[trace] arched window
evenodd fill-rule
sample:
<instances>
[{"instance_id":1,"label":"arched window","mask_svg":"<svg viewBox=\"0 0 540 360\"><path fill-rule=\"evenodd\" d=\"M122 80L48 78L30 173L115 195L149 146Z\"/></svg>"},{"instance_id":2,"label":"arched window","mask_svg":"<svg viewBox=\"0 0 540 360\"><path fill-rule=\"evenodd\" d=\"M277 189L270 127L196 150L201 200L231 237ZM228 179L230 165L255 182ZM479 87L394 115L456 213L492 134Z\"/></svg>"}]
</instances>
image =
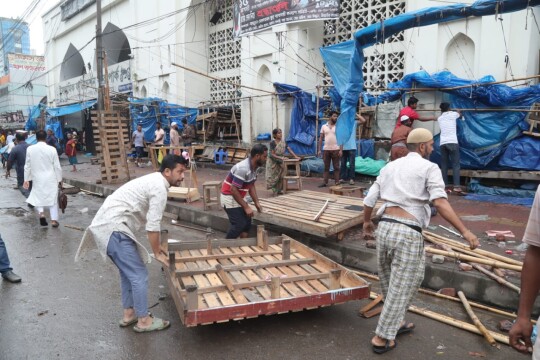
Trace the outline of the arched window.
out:
<instances>
[{"instance_id":1,"label":"arched window","mask_svg":"<svg viewBox=\"0 0 540 360\"><path fill-rule=\"evenodd\" d=\"M112 23L108 23L103 31L103 35L102 42L107 55L107 64L111 65L131 59L130 58L131 54L131 50L129 42L124 32Z\"/></svg>"},{"instance_id":2,"label":"arched window","mask_svg":"<svg viewBox=\"0 0 540 360\"><path fill-rule=\"evenodd\" d=\"M162 96L161 96L164 100L168 100L169 92L169 85L167 81L165 81L162 86Z\"/></svg>"},{"instance_id":3,"label":"arched window","mask_svg":"<svg viewBox=\"0 0 540 360\"><path fill-rule=\"evenodd\" d=\"M446 48L445 67L447 69L455 75L462 78L469 79L475 79L475 42L469 37L463 33L459 33L451 39Z\"/></svg>"},{"instance_id":4,"label":"arched window","mask_svg":"<svg viewBox=\"0 0 540 360\"><path fill-rule=\"evenodd\" d=\"M62 63L60 73L60 81L63 81L86 74L86 70L84 62L82 57L78 50L71 43L67 50Z\"/></svg>"},{"instance_id":5,"label":"arched window","mask_svg":"<svg viewBox=\"0 0 540 360\"><path fill-rule=\"evenodd\" d=\"M143 85L140 92L142 98L146 98L147 96L147 91L145 86Z\"/></svg>"}]
</instances>

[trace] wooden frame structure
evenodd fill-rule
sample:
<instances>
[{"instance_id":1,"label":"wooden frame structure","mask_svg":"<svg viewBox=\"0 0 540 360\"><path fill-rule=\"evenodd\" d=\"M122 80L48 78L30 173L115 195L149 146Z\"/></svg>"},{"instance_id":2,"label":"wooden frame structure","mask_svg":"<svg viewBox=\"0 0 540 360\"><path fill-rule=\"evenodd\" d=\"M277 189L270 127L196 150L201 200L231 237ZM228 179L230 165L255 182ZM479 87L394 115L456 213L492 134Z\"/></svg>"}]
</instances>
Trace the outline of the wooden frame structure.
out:
<instances>
[{"instance_id":1,"label":"wooden frame structure","mask_svg":"<svg viewBox=\"0 0 540 360\"><path fill-rule=\"evenodd\" d=\"M186 241L170 240L162 237L162 248L169 253L169 266L165 272L171 293L183 324L188 327L275 314L306 310L367 298L370 293L370 284L354 273L312 250L306 246L286 236L269 237L263 226L258 226L257 238L241 239L211 239L196 241Z\"/></svg>"},{"instance_id":2,"label":"wooden frame structure","mask_svg":"<svg viewBox=\"0 0 540 360\"><path fill-rule=\"evenodd\" d=\"M260 199L260 203L263 209L263 213L255 212L255 218L259 221L290 228L295 230L322 237L328 237L337 234L338 240L342 240L344 236L344 231L352 227L363 223L363 200L359 198L328 194L306 190L302 190L274 198ZM328 199L328 205L317 221L315 218L324 206Z\"/></svg>"}]
</instances>

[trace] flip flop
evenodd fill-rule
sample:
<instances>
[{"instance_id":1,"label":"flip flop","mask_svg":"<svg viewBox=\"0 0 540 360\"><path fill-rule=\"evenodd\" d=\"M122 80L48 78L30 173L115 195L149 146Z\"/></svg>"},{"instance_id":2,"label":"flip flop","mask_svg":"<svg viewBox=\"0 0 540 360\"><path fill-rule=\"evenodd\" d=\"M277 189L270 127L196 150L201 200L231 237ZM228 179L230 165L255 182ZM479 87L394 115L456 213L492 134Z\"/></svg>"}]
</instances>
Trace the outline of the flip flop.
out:
<instances>
[{"instance_id":1,"label":"flip flop","mask_svg":"<svg viewBox=\"0 0 540 360\"><path fill-rule=\"evenodd\" d=\"M398 329L396 336L399 335L411 332L415 327L415 324L413 323L406 323ZM413 326L410 326L411 325Z\"/></svg>"},{"instance_id":2,"label":"flip flop","mask_svg":"<svg viewBox=\"0 0 540 360\"><path fill-rule=\"evenodd\" d=\"M151 326L147 328L141 328L136 325L133 328L135 332L140 333L158 331L166 329L170 326L170 322L159 318L153 318L153 322Z\"/></svg>"},{"instance_id":3,"label":"flip flop","mask_svg":"<svg viewBox=\"0 0 540 360\"><path fill-rule=\"evenodd\" d=\"M139 321L137 320L139 319L135 318L127 322L125 322L122 318L119 322L119 326L122 328L124 328L135 324Z\"/></svg>"},{"instance_id":4,"label":"flip flop","mask_svg":"<svg viewBox=\"0 0 540 360\"><path fill-rule=\"evenodd\" d=\"M390 340L386 340L386 342L384 346L379 346L372 344L372 350L377 354L383 354L396 348L397 346L397 342L398 341L394 340L394 345L392 346L388 345L390 344Z\"/></svg>"}]
</instances>

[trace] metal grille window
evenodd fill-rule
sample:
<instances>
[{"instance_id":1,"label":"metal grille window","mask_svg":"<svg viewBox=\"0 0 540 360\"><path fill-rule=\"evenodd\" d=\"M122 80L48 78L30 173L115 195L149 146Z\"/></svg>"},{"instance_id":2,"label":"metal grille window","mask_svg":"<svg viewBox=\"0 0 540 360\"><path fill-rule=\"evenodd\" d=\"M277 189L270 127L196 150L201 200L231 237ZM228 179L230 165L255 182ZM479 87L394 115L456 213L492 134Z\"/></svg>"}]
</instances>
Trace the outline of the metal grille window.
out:
<instances>
[{"instance_id":1,"label":"metal grille window","mask_svg":"<svg viewBox=\"0 0 540 360\"><path fill-rule=\"evenodd\" d=\"M406 9L406 0L341 0L341 10L339 19L325 21L323 45L327 46L352 39L354 32L382 20L404 13ZM405 51L395 51L400 48L406 49L398 44L404 41L404 33L401 32L389 38L386 42L399 46L384 46L381 52L376 50L373 54L367 55L363 67L365 86L369 88L376 87L385 87L387 83L399 80L403 77L405 64ZM325 66L323 82L324 85L333 85Z\"/></svg>"},{"instance_id":2,"label":"metal grille window","mask_svg":"<svg viewBox=\"0 0 540 360\"><path fill-rule=\"evenodd\" d=\"M233 38L233 0L222 1L222 6L219 10L222 14L221 18L214 24L210 23L209 32L209 73L215 76L231 82L240 84L241 79L240 75L241 57L241 40ZM218 81L212 80L210 90L210 96L213 101L223 101L223 105L239 102L236 100L227 100L239 97L239 92L236 86ZM209 15L212 17L214 13L213 9Z\"/></svg>"}]
</instances>

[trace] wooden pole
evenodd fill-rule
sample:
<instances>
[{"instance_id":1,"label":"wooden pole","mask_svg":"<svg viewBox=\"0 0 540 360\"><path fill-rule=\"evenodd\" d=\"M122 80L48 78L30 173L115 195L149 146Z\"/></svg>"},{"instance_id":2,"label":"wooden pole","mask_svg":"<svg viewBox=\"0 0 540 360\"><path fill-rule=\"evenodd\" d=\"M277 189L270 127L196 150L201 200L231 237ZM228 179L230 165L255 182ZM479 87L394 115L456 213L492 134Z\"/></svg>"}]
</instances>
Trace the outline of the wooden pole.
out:
<instances>
[{"instance_id":1,"label":"wooden pole","mask_svg":"<svg viewBox=\"0 0 540 360\"><path fill-rule=\"evenodd\" d=\"M186 285L185 290L186 288L186 306L187 310L197 310L198 308L198 289L197 285Z\"/></svg>"},{"instance_id":2,"label":"wooden pole","mask_svg":"<svg viewBox=\"0 0 540 360\"><path fill-rule=\"evenodd\" d=\"M483 259L467 255L454 252L445 251L437 249L430 247L426 247L425 251L430 253L435 254L451 257L459 260L481 264L488 265L501 268L508 269L520 272L522 271L522 266L519 266L501 262L500 261Z\"/></svg>"},{"instance_id":3,"label":"wooden pole","mask_svg":"<svg viewBox=\"0 0 540 360\"><path fill-rule=\"evenodd\" d=\"M279 99L277 93L274 97L275 104L275 110L276 124L276 128L279 128L279 120L278 109L278 105Z\"/></svg>"},{"instance_id":4,"label":"wooden pole","mask_svg":"<svg viewBox=\"0 0 540 360\"><path fill-rule=\"evenodd\" d=\"M319 126L319 109L320 103L319 99L320 93L320 88L318 84L316 87L317 98L316 99L316 118L315 137L315 141L316 147L318 146ZM315 155L317 155L317 150L315 150Z\"/></svg>"},{"instance_id":5,"label":"wooden pole","mask_svg":"<svg viewBox=\"0 0 540 360\"><path fill-rule=\"evenodd\" d=\"M271 278L271 282L270 286L271 290L271 298L274 299L280 298L280 277L276 276L275 276Z\"/></svg>"},{"instance_id":6,"label":"wooden pole","mask_svg":"<svg viewBox=\"0 0 540 360\"><path fill-rule=\"evenodd\" d=\"M332 269L330 272L330 276L329 289L331 290L335 290L341 288L340 281L341 274L341 270L337 269Z\"/></svg>"},{"instance_id":7,"label":"wooden pole","mask_svg":"<svg viewBox=\"0 0 540 360\"><path fill-rule=\"evenodd\" d=\"M257 246L261 248L263 248L263 239L264 225L257 225Z\"/></svg>"},{"instance_id":8,"label":"wooden pole","mask_svg":"<svg viewBox=\"0 0 540 360\"><path fill-rule=\"evenodd\" d=\"M250 127L250 138L249 142L251 145L254 139L253 124L253 105L252 107L253 101L251 97L250 96L249 101L250 115L249 119Z\"/></svg>"},{"instance_id":9,"label":"wooden pole","mask_svg":"<svg viewBox=\"0 0 540 360\"><path fill-rule=\"evenodd\" d=\"M473 268L474 268L479 271L498 282L498 283L507 287L515 291L519 294L520 294L520 288L517 286L509 282L505 279L489 271L481 266L476 264L472 264Z\"/></svg>"},{"instance_id":10,"label":"wooden pole","mask_svg":"<svg viewBox=\"0 0 540 360\"><path fill-rule=\"evenodd\" d=\"M290 239L283 239L282 242L282 260L289 260L290 258Z\"/></svg>"},{"instance_id":11,"label":"wooden pole","mask_svg":"<svg viewBox=\"0 0 540 360\"><path fill-rule=\"evenodd\" d=\"M325 204L323 206L313 219L312 221L317 222L318 222L323 213L328 206L329 202L329 200L326 200Z\"/></svg>"},{"instance_id":12,"label":"wooden pole","mask_svg":"<svg viewBox=\"0 0 540 360\"><path fill-rule=\"evenodd\" d=\"M475 325L488 342L493 346L495 346L496 342L492 335L490 333L481 322L473 311L466 298L463 292L462 291L458 291L458 295L467 313Z\"/></svg>"}]
</instances>

